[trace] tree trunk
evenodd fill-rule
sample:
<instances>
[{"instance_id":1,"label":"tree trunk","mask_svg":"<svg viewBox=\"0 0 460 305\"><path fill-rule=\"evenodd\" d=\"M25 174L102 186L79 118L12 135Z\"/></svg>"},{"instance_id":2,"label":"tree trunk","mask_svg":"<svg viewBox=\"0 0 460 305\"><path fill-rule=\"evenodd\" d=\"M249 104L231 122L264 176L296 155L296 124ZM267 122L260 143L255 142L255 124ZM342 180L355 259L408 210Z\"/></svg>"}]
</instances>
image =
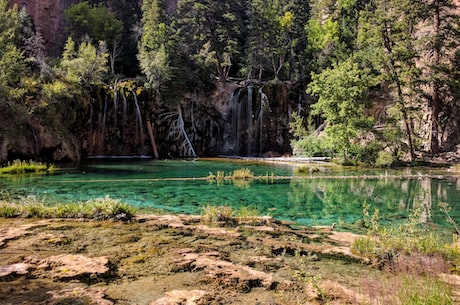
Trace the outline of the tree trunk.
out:
<instances>
[{"instance_id":1,"label":"tree trunk","mask_svg":"<svg viewBox=\"0 0 460 305\"><path fill-rule=\"evenodd\" d=\"M152 148L153 153L155 158L158 159L159 157L159 155L157 147L155 140L153 129L153 125L150 120L149 116L147 114L146 121L147 127L150 140Z\"/></svg>"},{"instance_id":2,"label":"tree trunk","mask_svg":"<svg viewBox=\"0 0 460 305\"><path fill-rule=\"evenodd\" d=\"M430 150L433 156L439 153L439 119L441 104L440 93L441 89L438 81L436 77L432 77L431 82L432 92L432 96L430 100L431 116ZM435 0L433 4L434 9L433 24L435 35L435 41L433 51L433 62L432 73L437 73L433 69L437 69L440 64L441 40L440 33L441 20L440 15L440 6L439 1Z\"/></svg>"}]
</instances>

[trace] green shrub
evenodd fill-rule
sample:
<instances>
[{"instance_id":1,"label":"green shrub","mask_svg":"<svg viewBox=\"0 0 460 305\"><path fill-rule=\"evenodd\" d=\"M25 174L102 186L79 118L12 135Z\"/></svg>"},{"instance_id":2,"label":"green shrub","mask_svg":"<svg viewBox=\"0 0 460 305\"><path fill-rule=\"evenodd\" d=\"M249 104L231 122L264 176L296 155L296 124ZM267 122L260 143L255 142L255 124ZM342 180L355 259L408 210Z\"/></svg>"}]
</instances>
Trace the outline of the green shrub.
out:
<instances>
[{"instance_id":1,"label":"green shrub","mask_svg":"<svg viewBox=\"0 0 460 305\"><path fill-rule=\"evenodd\" d=\"M375 249L376 243L371 238L367 237L361 237L363 238L359 238L355 239L351 247L351 252L364 257L374 257L374 256L376 252L376 247Z\"/></svg>"},{"instance_id":2,"label":"green shrub","mask_svg":"<svg viewBox=\"0 0 460 305\"><path fill-rule=\"evenodd\" d=\"M377 158L375 162L375 166L378 167L390 167L394 164L395 160L395 159L392 155L392 154L386 151L379 151L377 155Z\"/></svg>"},{"instance_id":3,"label":"green shrub","mask_svg":"<svg viewBox=\"0 0 460 305\"><path fill-rule=\"evenodd\" d=\"M320 172L320 168L313 166L314 167L307 165L301 165L303 166L296 167L294 170L295 173L298 174L310 174L318 172Z\"/></svg>"},{"instance_id":4,"label":"green shrub","mask_svg":"<svg viewBox=\"0 0 460 305\"><path fill-rule=\"evenodd\" d=\"M258 208L252 207L243 206L236 213L240 221L250 221L260 217L260 215L257 209Z\"/></svg>"},{"instance_id":5,"label":"green shrub","mask_svg":"<svg viewBox=\"0 0 460 305\"><path fill-rule=\"evenodd\" d=\"M314 126L312 122L311 118L307 118L307 122L305 122L303 117L293 112L292 119L289 125L290 125L290 132L292 135L291 143L290 143L293 150L293 154L297 156L304 156L308 157L325 156L326 147L326 143L324 139L317 136L314 131Z\"/></svg>"},{"instance_id":6,"label":"green shrub","mask_svg":"<svg viewBox=\"0 0 460 305\"><path fill-rule=\"evenodd\" d=\"M222 206L218 206L206 205L203 209L202 213L202 217L205 222L216 222L227 221L231 220L233 215L233 211L231 207L226 205Z\"/></svg>"},{"instance_id":7,"label":"green shrub","mask_svg":"<svg viewBox=\"0 0 460 305\"><path fill-rule=\"evenodd\" d=\"M17 207L14 205L10 203L1 201L0 204L0 217L6 218L10 218L18 216L18 214Z\"/></svg>"},{"instance_id":8,"label":"green shrub","mask_svg":"<svg viewBox=\"0 0 460 305\"><path fill-rule=\"evenodd\" d=\"M107 195L106 197L102 198L91 199L84 203L82 209L87 211L87 214L89 211L89 218L96 219L109 219L118 217L122 217L127 219L131 219L135 214L135 209L127 204L120 201L121 200L111 198Z\"/></svg>"}]
</instances>

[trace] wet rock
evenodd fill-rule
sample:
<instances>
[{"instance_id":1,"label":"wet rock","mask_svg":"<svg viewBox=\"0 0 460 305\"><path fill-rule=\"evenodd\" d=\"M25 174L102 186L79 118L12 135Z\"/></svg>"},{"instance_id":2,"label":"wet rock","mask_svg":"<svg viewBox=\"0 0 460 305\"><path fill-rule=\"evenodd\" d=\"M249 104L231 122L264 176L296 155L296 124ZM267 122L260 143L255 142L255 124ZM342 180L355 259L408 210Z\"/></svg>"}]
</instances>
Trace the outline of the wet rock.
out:
<instances>
[{"instance_id":1,"label":"wet rock","mask_svg":"<svg viewBox=\"0 0 460 305\"><path fill-rule=\"evenodd\" d=\"M24 275L28 274L30 266L29 264L23 263L16 263L18 264L14 264L5 266L0 266L0 281L8 280L12 278L13 277L20 275Z\"/></svg>"},{"instance_id":2,"label":"wet rock","mask_svg":"<svg viewBox=\"0 0 460 305\"><path fill-rule=\"evenodd\" d=\"M37 268L49 272L51 277L55 279L68 280L75 278L89 278L93 280L97 280L99 276L105 275L109 270L107 257L98 257L90 258L82 255L62 254L63 255L52 256L40 261Z\"/></svg>"},{"instance_id":3,"label":"wet rock","mask_svg":"<svg viewBox=\"0 0 460 305\"><path fill-rule=\"evenodd\" d=\"M191 233L204 235L209 236L228 238L239 238L240 234L234 230L229 229L220 227L212 227L205 225L195 225L192 223L199 221L201 218L194 218L189 216L177 215L179 216L171 215L144 215L136 217L137 221L143 223L147 223L148 225L156 227L160 229L165 228L177 229L178 230L187 231Z\"/></svg>"},{"instance_id":4,"label":"wet rock","mask_svg":"<svg viewBox=\"0 0 460 305\"><path fill-rule=\"evenodd\" d=\"M215 283L218 283L223 286L234 286L239 289L245 291L250 291L252 288L261 287L268 289L273 289L277 284L274 280L272 275L261 271L256 270L247 266L237 264L219 259L219 252L197 253L192 252L187 249L183 249L177 252L179 257L176 261L176 264L181 268L187 270L199 271L202 270L206 273L207 277Z\"/></svg>"},{"instance_id":5,"label":"wet rock","mask_svg":"<svg viewBox=\"0 0 460 305\"><path fill-rule=\"evenodd\" d=\"M162 298L150 303L149 305L198 305L202 299L206 296L207 292L203 290L174 290L172 291L166 292L165 297Z\"/></svg>"},{"instance_id":6,"label":"wet rock","mask_svg":"<svg viewBox=\"0 0 460 305\"><path fill-rule=\"evenodd\" d=\"M37 223L31 224L24 224L24 225L8 227L0 229L0 248L4 247L9 240L13 240L32 233L29 231L31 230L38 227L46 226L50 222L46 220L45 221L41 221Z\"/></svg>"},{"instance_id":7,"label":"wet rock","mask_svg":"<svg viewBox=\"0 0 460 305\"><path fill-rule=\"evenodd\" d=\"M239 238L240 234L232 230L226 229L227 228L215 227L211 227L204 225L197 225L199 226L195 226L195 229L198 233L210 236L218 236L226 238Z\"/></svg>"},{"instance_id":8,"label":"wet rock","mask_svg":"<svg viewBox=\"0 0 460 305\"><path fill-rule=\"evenodd\" d=\"M105 299L105 294L103 290L91 288L87 289L83 288L70 288L66 289L47 292L51 296L53 300L53 304L74 304L97 305L113 305L113 302Z\"/></svg>"}]
</instances>

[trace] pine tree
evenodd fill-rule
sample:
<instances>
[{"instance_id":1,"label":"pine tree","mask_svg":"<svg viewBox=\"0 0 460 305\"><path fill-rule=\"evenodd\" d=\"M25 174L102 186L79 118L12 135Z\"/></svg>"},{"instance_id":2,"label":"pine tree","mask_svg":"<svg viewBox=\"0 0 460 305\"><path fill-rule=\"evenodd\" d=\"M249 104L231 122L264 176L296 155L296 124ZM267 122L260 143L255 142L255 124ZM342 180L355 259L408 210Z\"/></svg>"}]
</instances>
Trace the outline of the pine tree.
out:
<instances>
[{"instance_id":1,"label":"pine tree","mask_svg":"<svg viewBox=\"0 0 460 305\"><path fill-rule=\"evenodd\" d=\"M424 29L421 33L420 38L425 43L421 48L423 75L425 86L423 87L428 106L431 111L429 143L429 149L431 154L435 155L439 153L442 145L441 138L441 130L447 126L447 122L457 118L450 115L455 113L452 108L456 106L453 100L453 95L451 83L455 67L453 63L455 57L455 53L459 46L459 24L460 20L456 8L457 8L451 0L432 0L425 3L426 7L425 12Z\"/></svg>"},{"instance_id":2,"label":"pine tree","mask_svg":"<svg viewBox=\"0 0 460 305\"><path fill-rule=\"evenodd\" d=\"M0 103L7 103L21 95L23 91L16 86L25 68L23 52L17 47L18 40L17 33L18 35L19 23L18 10L16 6L12 8L7 8L8 4L6 0L0 0Z\"/></svg>"}]
</instances>

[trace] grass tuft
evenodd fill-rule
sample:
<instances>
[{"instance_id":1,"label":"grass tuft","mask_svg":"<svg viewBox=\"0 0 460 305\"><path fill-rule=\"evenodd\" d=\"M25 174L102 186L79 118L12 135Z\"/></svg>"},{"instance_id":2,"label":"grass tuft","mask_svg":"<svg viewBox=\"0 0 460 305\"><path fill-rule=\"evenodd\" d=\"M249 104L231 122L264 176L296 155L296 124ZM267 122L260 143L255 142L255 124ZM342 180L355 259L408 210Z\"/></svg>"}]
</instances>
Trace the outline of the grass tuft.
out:
<instances>
[{"instance_id":1,"label":"grass tuft","mask_svg":"<svg viewBox=\"0 0 460 305\"><path fill-rule=\"evenodd\" d=\"M202 219L206 222L212 223L213 222L223 222L221 221L227 222L231 220L234 212L230 206L222 205L224 206L217 206L207 205L203 207L202 215Z\"/></svg>"},{"instance_id":2,"label":"grass tuft","mask_svg":"<svg viewBox=\"0 0 460 305\"><path fill-rule=\"evenodd\" d=\"M14 160L13 162L9 162L5 167L0 168L0 173L7 174L16 174L18 175L28 173L52 172L57 168L52 164L45 164L40 162L30 161Z\"/></svg>"},{"instance_id":3,"label":"grass tuft","mask_svg":"<svg viewBox=\"0 0 460 305\"><path fill-rule=\"evenodd\" d=\"M110 219L117 220L130 220L135 216L136 210L131 206L116 199L111 198L107 196L103 198L92 199L85 202L62 204L48 206L33 196L29 196L16 202L12 202L0 201L0 217L48 218L79 218L99 220L106 220Z\"/></svg>"}]
</instances>

